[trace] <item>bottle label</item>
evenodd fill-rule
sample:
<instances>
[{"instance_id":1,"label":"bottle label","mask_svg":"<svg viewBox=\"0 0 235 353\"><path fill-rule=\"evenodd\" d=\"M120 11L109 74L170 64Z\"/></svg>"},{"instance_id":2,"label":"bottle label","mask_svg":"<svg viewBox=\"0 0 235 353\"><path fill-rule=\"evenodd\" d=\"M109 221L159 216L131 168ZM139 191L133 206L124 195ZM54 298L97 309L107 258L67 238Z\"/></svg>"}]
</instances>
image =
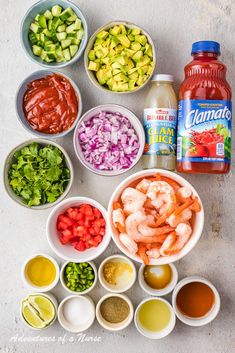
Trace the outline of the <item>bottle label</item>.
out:
<instances>
[{"instance_id":1,"label":"bottle label","mask_svg":"<svg viewBox=\"0 0 235 353\"><path fill-rule=\"evenodd\" d=\"M177 114L177 109L161 108L148 108L144 110L144 128L145 132L146 140L144 155L150 155L154 154L156 155L163 156L176 155L176 136Z\"/></svg>"},{"instance_id":2,"label":"bottle label","mask_svg":"<svg viewBox=\"0 0 235 353\"><path fill-rule=\"evenodd\" d=\"M179 102L178 121L177 148L177 161L206 162L230 162L231 154L231 131L232 109L232 105L231 101L219 100L182 100Z\"/></svg>"}]
</instances>

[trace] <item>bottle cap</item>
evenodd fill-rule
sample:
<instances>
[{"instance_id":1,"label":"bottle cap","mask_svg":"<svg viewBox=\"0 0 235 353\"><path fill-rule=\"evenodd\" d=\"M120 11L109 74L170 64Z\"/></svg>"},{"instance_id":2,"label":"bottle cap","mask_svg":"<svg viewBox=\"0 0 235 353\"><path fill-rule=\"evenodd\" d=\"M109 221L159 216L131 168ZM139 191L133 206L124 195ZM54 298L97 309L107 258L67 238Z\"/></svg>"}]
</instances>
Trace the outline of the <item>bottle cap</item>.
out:
<instances>
[{"instance_id":1,"label":"bottle cap","mask_svg":"<svg viewBox=\"0 0 235 353\"><path fill-rule=\"evenodd\" d=\"M173 82L174 80L172 75L168 74L156 74L152 76L151 81L160 81Z\"/></svg>"},{"instance_id":2,"label":"bottle cap","mask_svg":"<svg viewBox=\"0 0 235 353\"><path fill-rule=\"evenodd\" d=\"M220 45L218 42L212 41L199 41L192 44L192 50L191 54L195 54L201 52L206 52L217 53L219 56L220 54Z\"/></svg>"}]
</instances>

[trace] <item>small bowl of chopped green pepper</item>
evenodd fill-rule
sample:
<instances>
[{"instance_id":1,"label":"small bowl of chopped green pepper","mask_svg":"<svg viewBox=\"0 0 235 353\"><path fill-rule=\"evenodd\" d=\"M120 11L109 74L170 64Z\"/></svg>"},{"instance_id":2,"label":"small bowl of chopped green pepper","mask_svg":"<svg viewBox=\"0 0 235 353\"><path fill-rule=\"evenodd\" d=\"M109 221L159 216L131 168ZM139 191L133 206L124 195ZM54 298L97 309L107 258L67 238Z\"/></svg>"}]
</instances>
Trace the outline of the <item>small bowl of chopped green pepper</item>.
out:
<instances>
[{"instance_id":1,"label":"small bowl of chopped green pepper","mask_svg":"<svg viewBox=\"0 0 235 353\"><path fill-rule=\"evenodd\" d=\"M60 273L60 280L62 285L64 289L70 293L75 294L73 293L82 294L86 294L92 290L95 286L97 282L97 269L94 262L81 262L77 263L68 261L62 266Z\"/></svg>"},{"instance_id":2,"label":"small bowl of chopped green pepper","mask_svg":"<svg viewBox=\"0 0 235 353\"><path fill-rule=\"evenodd\" d=\"M22 206L33 209L40 210L55 206L58 203L66 196L72 186L74 175L73 165L66 151L61 146L54 142L42 139L32 139L24 142L14 148L8 155L5 161L4 170L4 184L6 191L10 198Z\"/></svg>"},{"instance_id":3,"label":"small bowl of chopped green pepper","mask_svg":"<svg viewBox=\"0 0 235 353\"><path fill-rule=\"evenodd\" d=\"M27 55L35 62L45 67L50 68L54 67L59 68L67 66L73 63L80 58L86 46L88 37L88 31L86 19L78 6L67 0L43 0L39 1L29 8L22 21L21 28L21 41Z\"/></svg>"}]
</instances>

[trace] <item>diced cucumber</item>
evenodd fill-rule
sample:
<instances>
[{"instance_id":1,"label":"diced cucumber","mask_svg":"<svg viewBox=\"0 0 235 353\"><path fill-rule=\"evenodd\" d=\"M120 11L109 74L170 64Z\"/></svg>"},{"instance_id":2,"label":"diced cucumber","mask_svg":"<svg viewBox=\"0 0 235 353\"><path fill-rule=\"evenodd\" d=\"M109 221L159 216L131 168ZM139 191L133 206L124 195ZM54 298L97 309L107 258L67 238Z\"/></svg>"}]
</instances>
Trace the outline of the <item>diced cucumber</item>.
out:
<instances>
[{"instance_id":1,"label":"diced cucumber","mask_svg":"<svg viewBox=\"0 0 235 353\"><path fill-rule=\"evenodd\" d=\"M59 25L63 23L62 22L59 17L54 17L52 20L51 28L52 30L56 30Z\"/></svg>"},{"instance_id":2,"label":"diced cucumber","mask_svg":"<svg viewBox=\"0 0 235 353\"><path fill-rule=\"evenodd\" d=\"M62 7L58 5L54 5L51 10L53 16L58 17L59 17L62 11Z\"/></svg>"},{"instance_id":3,"label":"diced cucumber","mask_svg":"<svg viewBox=\"0 0 235 353\"><path fill-rule=\"evenodd\" d=\"M73 33L68 33L67 36L67 38L74 39L72 38L77 38L77 32L71 32Z\"/></svg>"},{"instance_id":4,"label":"diced cucumber","mask_svg":"<svg viewBox=\"0 0 235 353\"><path fill-rule=\"evenodd\" d=\"M72 24L66 28L66 32L68 33L72 33L75 29L75 23Z\"/></svg>"},{"instance_id":5,"label":"diced cucumber","mask_svg":"<svg viewBox=\"0 0 235 353\"><path fill-rule=\"evenodd\" d=\"M43 28L47 28L47 24L46 17L44 15L40 15L38 18L38 22L39 26Z\"/></svg>"},{"instance_id":6,"label":"diced cucumber","mask_svg":"<svg viewBox=\"0 0 235 353\"><path fill-rule=\"evenodd\" d=\"M66 8L60 15L60 19L63 21L66 21L68 18L74 14L74 12L71 7Z\"/></svg>"},{"instance_id":7,"label":"diced cucumber","mask_svg":"<svg viewBox=\"0 0 235 353\"><path fill-rule=\"evenodd\" d=\"M34 32L30 32L29 35L29 40L30 40L32 44L36 44L38 40L38 39L35 33Z\"/></svg>"},{"instance_id":8,"label":"diced cucumber","mask_svg":"<svg viewBox=\"0 0 235 353\"><path fill-rule=\"evenodd\" d=\"M46 44L44 48L45 50L45 51L49 52L57 50L56 49L56 44Z\"/></svg>"},{"instance_id":9,"label":"diced cucumber","mask_svg":"<svg viewBox=\"0 0 235 353\"><path fill-rule=\"evenodd\" d=\"M57 32L65 32L66 30L66 26L64 23L63 25L59 25L57 28Z\"/></svg>"},{"instance_id":10,"label":"diced cucumber","mask_svg":"<svg viewBox=\"0 0 235 353\"><path fill-rule=\"evenodd\" d=\"M49 63L54 61L54 59L50 59L47 55L44 60Z\"/></svg>"},{"instance_id":11,"label":"diced cucumber","mask_svg":"<svg viewBox=\"0 0 235 353\"><path fill-rule=\"evenodd\" d=\"M66 61L70 61L71 59L70 51L68 48L62 51L64 57Z\"/></svg>"},{"instance_id":12,"label":"diced cucumber","mask_svg":"<svg viewBox=\"0 0 235 353\"><path fill-rule=\"evenodd\" d=\"M73 22L78 18L76 14L75 13L69 17L66 21L67 22L73 23L71 22Z\"/></svg>"},{"instance_id":13,"label":"diced cucumber","mask_svg":"<svg viewBox=\"0 0 235 353\"><path fill-rule=\"evenodd\" d=\"M70 46L71 44L71 39L66 39L61 41L61 45L62 49L64 49Z\"/></svg>"},{"instance_id":14,"label":"diced cucumber","mask_svg":"<svg viewBox=\"0 0 235 353\"><path fill-rule=\"evenodd\" d=\"M48 53L47 51L47 56L49 59L54 61L56 58L55 51L49 51Z\"/></svg>"},{"instance_id":15,"label":"diced cucumber","mask_svg":"<svg viewBox=\"0 0 235 353\"><path fill-rule=\"evenodd\" d=\"M81 28L82 23L80 19L77 18L75 21L74 26L75 30L80 30Z\"/></svg>"},{"instance_id":16,"label":"diced cucumber","mask_svg":"<svg viewBox=\"0 0 235 353\"><path fill-rule=\"evenodd\" d=\"M60 33L56 33L56 36L59 41L65 40L67 36L67 33L66 32L62 32Z\"/></svg>"},{"instance_id":17,"label":"diced cucumber","mask_svg":"<svg viewBox=\"0 0 235 353\"><path fill-rule=\"evenodd\" d=\"M44 59L48 56L47 55L46 51L42 50L42 52L40 56L42 60L46 60Z\"/></svg>"},{"instance_id":18,"label":"diced cucumber","mask_svg":"<svg viewBox=\"0 0 235 353\"><path fill-rule=\"evenodd\" d=\"M37 45L33 45L32 47L33 53L34 55L39 56L42 54L42 48L41 47Z\"/></svg>"},{"instance_id":19,"label":"diced cucumber","mask_svg":"<svg viewBox=\"0 0 235 353\"><path fill-rule=\"evenodd\" d=\"M75 55L78 50L78 45L70 45L69 48L71 56L72 57Z\"/></svg>"},{"instance_id":20,"label":"diced cucumber","mask_svg":"<svg viewBox=\"0 0 235 353\"><path fill-rule=\"evenodd\" d=\"M35 18L35 21L38 21L39 16L41 15L39 14L37 14Z\"/></svg>"},{"instance_id":21,"label":"diced cucumber","mask_svg":"<svg viewBox=\"0 0 235 353\"><path fill-rule=\"evenodd\" d=\"M42 33L46 35L47 37L51 37L52 35L52 34L47 28L43 30Z\"/></svg>"},{"instance_id":22,"label":"diced cucumber","mask_svg":"<svg viewBox=\"0 0 235 353\"><path fill-rule=\"evenodd\" d=\"M75 45L79 45L80 44L80 40L76 38L72 38L71 43L71 44Z\"/></svg>"},{"instance_id":23,"label":"diced cucumber","mask_svg":"<svg viewBox=\"0 0 235 353\"><path fill-rule=\"evenodd\" d=\"M48 22L48 28L51 32L52 28L52 19L49 19Z\"/></svg>"},{"instance_id":24,"label":"diced cucumber","mask_svg":"<svg viewBox=\"0 0 235 353\"><path fill-rule=\"evenodd\" d=\"M32 24L31 22L30 29L31 31L35 33L39 33L39 24L34 22Z\"/></svg>"},{"instance_id":25,"label":"diced cucumber","mask_svg":"<svg viewBox=\"0 0 235 353\"><path fill-rule=\"evenodd\" d=\"M51 12L52 11L46 10L44 14L45 17L47 17L45 18L49 20L53 18L53 16Z\"/></svg>"},{"instance_id":26,"label":"diced cucumber","mask_svg":"<svg viewBox=\"0 0 235 353\"><path fill-rule=\"evenodd\" d=\"M77 37L76 35L77 39L81 40L83 36L84 32L85 31L81 28L77 33Z\"/></svg>"}]
</instances>

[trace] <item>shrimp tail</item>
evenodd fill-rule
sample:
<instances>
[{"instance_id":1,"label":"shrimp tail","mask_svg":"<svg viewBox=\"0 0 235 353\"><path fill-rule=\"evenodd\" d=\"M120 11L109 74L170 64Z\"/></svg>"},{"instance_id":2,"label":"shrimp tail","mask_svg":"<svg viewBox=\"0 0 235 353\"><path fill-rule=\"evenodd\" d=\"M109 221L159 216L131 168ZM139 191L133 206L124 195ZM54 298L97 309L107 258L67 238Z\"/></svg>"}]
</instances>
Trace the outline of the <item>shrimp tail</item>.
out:
<instances>
[{"instance_id":1,"label":"shrimp tail","mask_svg":"<svg viewBox=\"0 0 235 353\"><path fill-rule=\"evenodd\" d=\"M148 249L146 245L141 243L138 244L138 249L137 253L140 257L145 265L148 265L149 263L149 258L147 254L146 253L146 252Z\"/></svg>"}]
</instances>

